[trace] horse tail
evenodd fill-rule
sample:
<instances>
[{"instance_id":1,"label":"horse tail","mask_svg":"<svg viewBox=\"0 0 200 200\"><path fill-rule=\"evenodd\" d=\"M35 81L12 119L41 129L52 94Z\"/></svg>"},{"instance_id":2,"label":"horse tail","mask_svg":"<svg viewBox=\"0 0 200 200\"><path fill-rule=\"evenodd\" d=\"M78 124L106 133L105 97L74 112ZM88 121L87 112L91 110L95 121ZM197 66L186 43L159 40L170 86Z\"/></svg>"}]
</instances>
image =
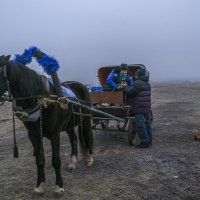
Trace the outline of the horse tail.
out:
<instances>
[{"instance_id":1,"label":"horse tail","mask_svg":"<svg viewBox=\"0 0 200 200\"><path fill-rule=\"evenodd\" d=\"M91 122L91 111L90 111L87 109L82 109L82 113L86 114L84 115L82 120L78 127L78 136L80 144L82 151L83 151L87 153L87 151L91 154L93 154L93 136ZM71 81L67 81L61 84L66 85L73 91L80 102L80 103L88 106L92 106L91 105L90 95L88 89L84 85L79 82Z\"/></svg>"}]
</instances>

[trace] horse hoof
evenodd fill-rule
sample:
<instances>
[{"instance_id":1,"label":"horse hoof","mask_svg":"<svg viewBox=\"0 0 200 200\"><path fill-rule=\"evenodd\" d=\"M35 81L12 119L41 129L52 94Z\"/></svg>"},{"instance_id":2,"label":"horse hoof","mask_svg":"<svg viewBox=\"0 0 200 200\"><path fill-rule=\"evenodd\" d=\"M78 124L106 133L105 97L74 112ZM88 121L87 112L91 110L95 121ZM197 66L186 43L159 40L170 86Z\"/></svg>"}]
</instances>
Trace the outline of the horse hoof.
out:
<instances>
[{"instance_id":1,"label":"horse hoof","mask_svg":"<svg viewBox=\"0 0 200 200\"><path fill-rule=\"evenodd\" d=\"M86 156L86 162L88 167L91 167L92 166L94 162L93 157L93 155L88 153Z\"/></svg>"},{"instance_id":2,"label":"horse hoof","mask_svg":"<svg viewBox=\"0 0 200 200\"><path fill-rule=\"evenodd\" d=\"M57 185L56 184L55 193L58 194L62 194L64 192L64 188L60 187Z\"/></svg>"},{"instance_id":3,"label":"horse hoof","mask_svg":"<svg viewBox=\"0 0 200 200\"><path fill-rule=\"evenodd\" d=\"M45 183L43 182L41 182L39 186L34 189L35 193L39 194L43 194L44 193L44 189Z\"/></svg>"},{"instance_id":4,"label":"horse hoof","mask_svg":"<svg viewBox=\"0 0 200 200\"><path fill-rule=\"evenodd\" d=\"M72 172L75 170L75 164L74 163L70 163L68 166L68 170Z\"/></svg>"},{"instance_id":5,"label":"horse hoof","mask_svg":"<svg viewBox=\"0 0 200 200\"><path fill-rule=\"evenodd\" d=\"M69 163L68 168L68 169L73 172L75 169L75 167L77 160L75 155L73 155L73 157L72 155Z\"/></svg>"},{"instance_id":6,"label":"horse hoof","mask_svg":"<svg viewBox=\"0 0 200 200\"><path fill-rule=\"evenodd\" d=\"M93 165L94 161L93 160L91 161L87 161L87 166L90 167Z\"/></svg>"}]
</instances>

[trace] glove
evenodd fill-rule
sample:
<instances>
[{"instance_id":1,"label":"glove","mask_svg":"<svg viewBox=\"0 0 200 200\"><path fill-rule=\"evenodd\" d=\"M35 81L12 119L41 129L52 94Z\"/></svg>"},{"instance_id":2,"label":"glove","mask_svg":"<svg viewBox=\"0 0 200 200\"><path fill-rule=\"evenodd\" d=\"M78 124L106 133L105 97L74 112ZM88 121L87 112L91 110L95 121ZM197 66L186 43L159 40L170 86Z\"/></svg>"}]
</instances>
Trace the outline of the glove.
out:
<instances>
[{"instance_id":1,"label":"glove","mask_svg":"<svg viewBox=\"0 0 200 200\"><path fill-rule=\"evenodd\" d=\"M118 90L122 90L122 86L121 85L117 85L119 86L115 89Z\"/></svg>"},{"instance_id":2,"label":"glove","mask_svg":"<svg viewBox=\"0 0 200 200\"><path fill-rule=\"evenodd\" d=\"M122 86L125 87L123 86L128 86L126 82L121 83Z\"/></svg>"}]
</instances>

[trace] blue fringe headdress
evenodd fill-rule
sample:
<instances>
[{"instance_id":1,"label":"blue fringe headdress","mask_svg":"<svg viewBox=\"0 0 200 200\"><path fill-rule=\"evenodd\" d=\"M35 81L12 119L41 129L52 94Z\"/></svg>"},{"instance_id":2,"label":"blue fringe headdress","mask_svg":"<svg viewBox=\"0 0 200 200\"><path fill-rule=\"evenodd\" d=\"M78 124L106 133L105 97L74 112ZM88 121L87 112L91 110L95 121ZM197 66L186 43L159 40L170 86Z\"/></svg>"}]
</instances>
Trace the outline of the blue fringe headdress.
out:
<instances>
[{"instance_id":1,"label":"blue fringe headdress","mask_svg":"<svg viewBox=\"0 0 200 200\"><path fill-rule=\"evenodd\" d=\"M38 63L44 70L48 75L52 75L52 74L57 72L60 67L58 62L54 57L50 56L47 55L40 51L41 50L34 46L27 49L25 49L23 54L21 55L17 54L13 60L14 61L19 62L25 65L29 64L32 60L33 56L35 58ZM35 53L42 53L43 56L41 57L34 56L37 54Z\"/></svg>"},{"instance_id":2,"label":"blue fringe headdress","mask_svg":"<svg viewBox=\"0 0 200 200\"><path fill-rule=\"evenodd\" d=\"M23 54L22 55L16 54L14 59L13 60L17 62L21 63L25 65L30 63L32 60L33 55L34 53L35 52L39 50L38 48L33 46L33 47L28 48L30 49L25 49Z\"/></svg>"},{"instance_id":3,"label":"blue fringe headdress","mask_svg":"<svg viewBox=\"0 0 200 200\"><path fill-rule=\"evenodd\" d=\"M56 73L60 67L58 62L54 57L46 55L46 54L41 51L37 47L33 46L28 49L25 49L24 53L21 55L16 55L13 61L19 62L25 65L30 63L31 62L33 57L35 58L38 63L44 70L48 75L51 75L52 80L58 96L63 96L63 94L61 86L57 73Z\"/></svg>"},{"instance_id":4,"label":"blue fringe headdress","mask_svg":"<svg viewBox=\"0 0 200 200\"><path fill-rule=\"evenodd\" d=\"M42 66L45 72L50 75L56 72L57 72L60 67L58 61L53 57L46 55L44 55L44 56L38 59L37 60L38 64Z\"/></svg>"}]
</instances>

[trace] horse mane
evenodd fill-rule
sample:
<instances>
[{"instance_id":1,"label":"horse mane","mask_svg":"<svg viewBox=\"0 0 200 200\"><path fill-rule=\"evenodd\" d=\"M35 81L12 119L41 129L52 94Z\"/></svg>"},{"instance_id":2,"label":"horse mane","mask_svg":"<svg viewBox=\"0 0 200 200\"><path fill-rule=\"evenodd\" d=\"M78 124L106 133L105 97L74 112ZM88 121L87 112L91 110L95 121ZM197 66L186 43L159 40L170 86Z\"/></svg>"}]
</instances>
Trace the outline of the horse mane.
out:
<instances>
[{"instance_id":1,"label":"horse mane","mask_svg":"<svg viewBox=\"0 0 200 200\"><path fill-rule=\"evenodd\" d=\"M38 73L24 65L20 63L11 61L7 63L8 79L10 80L11 90L14 96L19 97L28 97L38 95L47 95L48 93L45 86L41 75L38 74ZM20 95L19 93L20 91Z\"/></svg>"},{"instance_id":2,"label":"horse mane","mask_svg":"<svg viewBox=\"0 0 200 200\"><path fill-rule=\"evenodd\" d=\"M38 74L38 73L24 65L18 62L15 62L11 61L6 64L8 80L9 79L11 92L14 98L32 97L28 99L17 100L17 106L21 106L23 109L27 109L36 106L38 103L36 96L40 95L43 96L47 96L49 95L49 91L47 91L46 86L43 81L42 76ZM51 94L55 94L55 90L51 84L49 84L50 92Z\"/></svg>"},{"instance_id":3,"label":"horse mane","mask_svg":"<svg viewBox=\"0 0 200 200\"><path fill-rule=\"evenodd\" d=\"M85 103L86 105L91 106L89 91L87 89L82 83L75 81L66 81L62 83L63 86L67 86L68 87L73 91L80 101L84 101L80 103Z\"/></svg>"}]
</instances>

